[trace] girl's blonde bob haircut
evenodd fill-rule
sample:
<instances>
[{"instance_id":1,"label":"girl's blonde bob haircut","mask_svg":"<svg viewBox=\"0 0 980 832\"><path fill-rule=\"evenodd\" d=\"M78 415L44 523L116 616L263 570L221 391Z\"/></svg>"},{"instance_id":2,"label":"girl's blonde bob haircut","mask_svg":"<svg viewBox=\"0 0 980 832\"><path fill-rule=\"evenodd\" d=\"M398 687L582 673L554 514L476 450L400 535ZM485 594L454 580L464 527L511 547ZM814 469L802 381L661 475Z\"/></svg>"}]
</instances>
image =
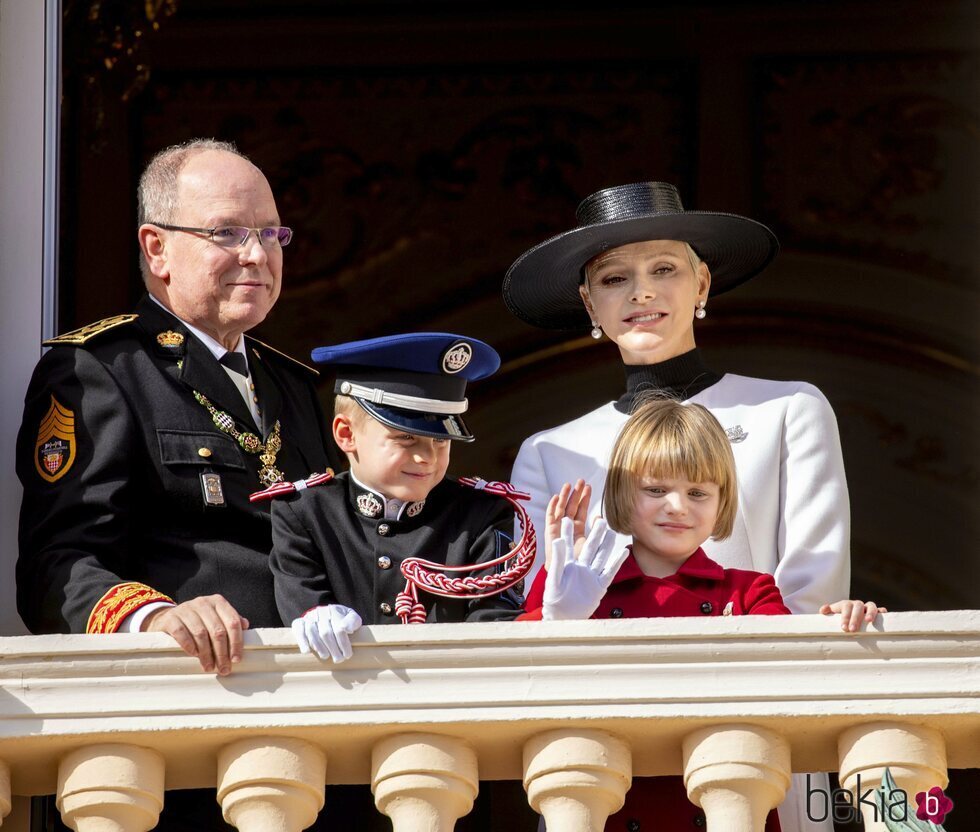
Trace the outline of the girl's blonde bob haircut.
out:
<instances>
[{"instance_id":1,"label":"girl's blonde bob haircut","mask_svg":"<svg viewBox=\"0 0 980 832\"><path fill-rule=\"evenodd\" d=\"M610 528L624 534L632 534L632 520L636 496L645 478L683 479L696 483L716 483L719 487L719 510L711 537L720 540L731 536L737 509L737 487L735 463L729 440L716 418L701 405L681 403L665 399L653 399L645 402L631 415L615 443L604 489L604 513Z\"/></svg>"}]
</instances>

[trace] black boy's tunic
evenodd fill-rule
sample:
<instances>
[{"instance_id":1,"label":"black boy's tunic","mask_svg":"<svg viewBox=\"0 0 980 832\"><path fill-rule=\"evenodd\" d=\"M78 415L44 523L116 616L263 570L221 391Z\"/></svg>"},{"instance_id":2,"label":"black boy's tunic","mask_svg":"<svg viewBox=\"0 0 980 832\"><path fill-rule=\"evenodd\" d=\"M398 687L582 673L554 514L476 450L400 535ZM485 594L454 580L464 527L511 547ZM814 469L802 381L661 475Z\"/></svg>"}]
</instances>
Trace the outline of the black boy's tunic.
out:
<instances>
[{"instance_id":1,"label":"black boy's tunic","mask_svg":"<svg viewBox=\"0 0 980 832\"><path fill-rule=\"evenodd\" d=\"M317 605L338 603L355 609L365 624L400 624L395 611L396 596L406 585L399 566L411 555L451 566L486 562L508 552L515 515L507 500L445 479L432 490L419 511L417 503L406 506L399 520L385 520L382 515L383 497L359 487L346 471L327 483L273 500L273 548L270 560L275 577L276 597L281 615L287 623ZM519 783L483 783L473 811L456 824L457 832L475 832L500 828L503 817L509 822L523 816L524 829L536 827ZM391 821L375 809L369 786L328 786L323 818L338 829L357 827L361 832L383 832L391 829ZM426 608L428 622L511 620L521 611L522 599L514 590L473 602L442 598L420 591L419 598Z\"/></svg>"},{"instance_id":2,"label":"black boy's tunic","mask_svg":"<svg viewBox=\"0 0 980 832\"><path fill-rule=\"evenodd\" d=\"M271 558L278 608L286 624L316 605L343 604L356 610L365 624L390 624L400 622L395 612L396 597L406 586L400 570L401 562L412 556L451 566L484 563L508 552L514 512L507 500L445 479L434 487L423 504L407 504L398 520L383 519L383 497L359 486L347 472L328 482L273 501L273 546ZM513 591L473 601L442 598L420 590L419 599L427 609L427 622L487 621L512 619L519 613L522 600ZM455 573L461 577L483 573Z\"/></svg>"}]
</instances>

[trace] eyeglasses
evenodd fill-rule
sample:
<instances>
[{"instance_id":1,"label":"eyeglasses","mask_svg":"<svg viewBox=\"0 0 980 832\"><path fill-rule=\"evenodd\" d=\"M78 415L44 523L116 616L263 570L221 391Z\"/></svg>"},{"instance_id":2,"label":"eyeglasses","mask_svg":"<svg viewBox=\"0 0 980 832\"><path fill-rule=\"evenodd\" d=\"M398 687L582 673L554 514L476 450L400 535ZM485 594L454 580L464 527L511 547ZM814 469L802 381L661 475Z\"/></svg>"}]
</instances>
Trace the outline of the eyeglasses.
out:
<instances>
[{"instance_id":1,"label":"eyeglasses","mask_svg":"<svg viewBox=\"0 0 980 832\"><path fill-rule=\"evenodd\" d=\"M241 226L224 226L209 228L200 228L172 225L160 223L150 223L163 229L208 235L209 239L216 244L223 247L232 248L244 245L251 233L255 232L257 238L263 246L288 245L293 235L292 229L284 226L271 226L260 228L252 228Z\"/></svg>"}]
</instances>

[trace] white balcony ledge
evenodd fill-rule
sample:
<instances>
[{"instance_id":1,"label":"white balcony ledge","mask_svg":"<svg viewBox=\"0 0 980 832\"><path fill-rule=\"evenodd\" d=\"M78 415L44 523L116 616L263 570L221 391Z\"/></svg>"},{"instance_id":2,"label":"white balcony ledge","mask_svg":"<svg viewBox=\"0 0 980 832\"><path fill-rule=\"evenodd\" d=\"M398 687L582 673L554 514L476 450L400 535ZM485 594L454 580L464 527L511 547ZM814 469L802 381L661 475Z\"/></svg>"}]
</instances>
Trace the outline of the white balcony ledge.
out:
<instances>
[{"instance_id":1,"label":"white balcony ledge","mask_svg":"<svg viewBox=\"0 0 980 832\"><path fill-rule=\"evenodd\" d=\"M287 629L247 632L245 658L227 678L206 674L161 634L0 638L0 761L10 769L12 795L48 794L56 789L59 761L71 750L102 743L123 743L155 749L165 759L166 789L215 786L218 752L235 740L262 735L301 738L327 752L327 783L370 783L372 747L396 733L420 731L462 738L476 751L481 779L520 779L523 773L522 748L532 737L553 729L600 729L624 739L631 748L634 776L683 773L682 741L699 728L736 723L769 729L789 741L793 772L838 770L838 740L846 729L875 722L934 728L942 735L949 768L980 766L980 611L885 614L871 631L845 636L834 617L806 616L365 627L355 637L354 659L338 667L298 653Z\"/></svg>"}]
</instances>

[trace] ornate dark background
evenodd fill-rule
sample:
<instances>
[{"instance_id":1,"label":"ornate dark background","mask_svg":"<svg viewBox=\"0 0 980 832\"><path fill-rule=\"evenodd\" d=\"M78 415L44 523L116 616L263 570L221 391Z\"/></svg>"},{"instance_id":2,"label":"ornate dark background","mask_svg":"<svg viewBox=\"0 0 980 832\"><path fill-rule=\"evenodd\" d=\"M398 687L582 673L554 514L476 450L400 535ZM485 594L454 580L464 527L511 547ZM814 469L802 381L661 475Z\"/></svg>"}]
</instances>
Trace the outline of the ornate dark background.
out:
<instances>
[{"instance_id":1,"label":"ornate dark background","mask_svg":"<svg viewBox=\"0 0 980 832\"><path fill-rule=\"evenodd\" d=\"M283 220L298 232L287 253L284 295L259 336L302 358L316 345L415 329L444 329L478 336L497 346L505 361L501 374L473 388L475 446L454 449L454 471L505 478L521 438L615 397L622 381L614 348L586 336L532 330L508 314L498 293L505 268L527 247L571 225L577 200L601 186L659 178L678 184L688 207L745 213L772 225L784 244L781 255L762 277L712 303L697 336L714 368L753 375L812 380L828 394L840 421L853 508L853 590L899 609L975 608L978 588L978 302L980 207L980 9L964 1L594 3L587 6L533 3L253 0L65 1L60 325L65 329L128 309L140 292L135 235L135 181L148 156L169 144L202 134L233 140L270 176ZM952 795L966 807L966 777Z\"/></svg>"},{"instance_id":2,"label":"ornate dark background","mask_svg":"<svg viewBox=\"0 0 980 832\"><path fill-rule=\"evenodd\" d=\"M841 425L853 505L854 591L905 609L975 607L980 564L976 555L978 482L978 232L980 224L980 11L970 2L603 3L555 10L551 4L178 0L66 2L60 324L64 329L128 309L140 292L135 237L134 183L145 160L163 146L200 134L233 140L269 174L283 219L298 232L287 253L285 293L259 336L302 358L315 345L414 329L456 330L489 340L505 357L501 374L473 388L475 446L455 449L454 471L505 477L521 438L613 397L622 382L613 348L586 336L533 330L509 316L498 294L504 270L523 249L571 225L578 198L602 186L647 178L677 182L689 207L746 213L772 225L784 243L781 255L762 277L712 303L697 336L716 369L816 382L833 402Z\"/></svg>"}]
</instances>

